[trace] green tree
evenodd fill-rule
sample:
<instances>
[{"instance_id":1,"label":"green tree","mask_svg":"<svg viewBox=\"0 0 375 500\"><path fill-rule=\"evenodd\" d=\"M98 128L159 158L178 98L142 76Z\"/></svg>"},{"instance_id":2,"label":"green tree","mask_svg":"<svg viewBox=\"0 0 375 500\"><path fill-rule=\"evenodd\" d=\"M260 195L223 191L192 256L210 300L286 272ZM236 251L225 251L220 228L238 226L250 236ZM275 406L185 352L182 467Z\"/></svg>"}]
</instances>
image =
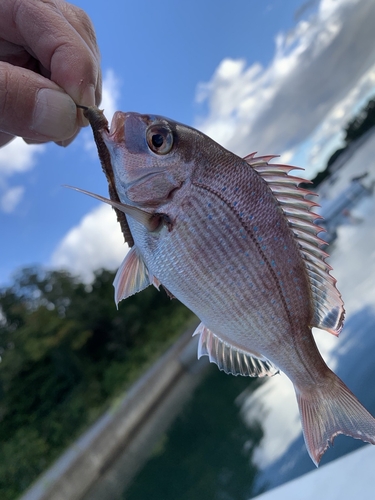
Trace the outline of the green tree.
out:
<instances>
[{"instance_id":1,"label":"green tree","mask_svg":"<svg viewBox=\"0 0 375 500\"><path fill-rule=\"evenodd\" d=\"M0 367L0 495L3 500L14 498L24 490L63 450L74 439L108 407L112 399L133 382L166 348L182 332L192 315L181 303L169 299L165 293L159 293L152 287L129 298L116 309L113 299L113 273L105 270L98 271L92 284L88 286L64 271L46 271L39 268L26 268L16 275L11 286L0 290L0 349L2 360Z\"/></svg>"}]
</instances>

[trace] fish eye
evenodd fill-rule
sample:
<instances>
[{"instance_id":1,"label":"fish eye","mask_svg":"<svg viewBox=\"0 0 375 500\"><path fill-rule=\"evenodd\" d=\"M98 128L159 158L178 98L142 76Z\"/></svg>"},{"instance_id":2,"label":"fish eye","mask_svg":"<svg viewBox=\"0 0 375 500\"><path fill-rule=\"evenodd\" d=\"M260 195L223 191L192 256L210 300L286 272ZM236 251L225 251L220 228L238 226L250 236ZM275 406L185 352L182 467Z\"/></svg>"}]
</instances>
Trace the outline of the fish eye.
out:
<instances>
[{"instance_id":1,"label":"fish eye","mask_svg":"<svg viewBox=\"0 0 375 500\"><path fill-rule=\"evenodd\" d=\"M173 135L171 130L167 126L158 124L149 126L146 132L146 136L148 145L151 150L152 151L157 154L164 155L170 152L172 148L173 144Z\"/></svg>"}]
</instances>

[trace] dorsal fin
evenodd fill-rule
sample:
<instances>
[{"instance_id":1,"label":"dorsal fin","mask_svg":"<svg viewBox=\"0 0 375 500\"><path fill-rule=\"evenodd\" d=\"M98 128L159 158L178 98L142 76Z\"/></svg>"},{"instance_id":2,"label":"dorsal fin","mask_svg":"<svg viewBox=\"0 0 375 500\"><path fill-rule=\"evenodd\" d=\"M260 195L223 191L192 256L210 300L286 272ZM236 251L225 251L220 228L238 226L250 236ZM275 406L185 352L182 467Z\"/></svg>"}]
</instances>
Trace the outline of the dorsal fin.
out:
<instances>
[{"instance_id":1,"label":"dorsal fin","mask_svg":"<svg viewBox=\"0 0 375 500\"><path fill-rule=\"evenodd\" d=\"M274 367L272 363L262 356L255 353L248 353L222 340L202 323L199 324L193 335L200 335L198 347L198 358L204 355L208 355L210 362L216 363L220 370L228 374L258 377L271 376L278 373L278 369Z\"/></svg>"},{"instance_id":2,"label":"dorsal fin","mask_svg":"<svg viewBox=\"0 0 375 500\"><path fill-rule=\"evenodd\" d=\"M252 153L243 159L262 176L272 191L288 221L291 229L298 244L309 277L314 307L314 315L311 326L322 328L335 335L339 334L342 328L345 313L341 296L336 287L336 280L330 273L331 268L324 260L329 256L321 247L327 244L316 235L325 230L314 222L323 217L311 211L313 207L319 205L305 197L317 194L297 186L302 182L307 183L306 179L290 176L289 172L296 169L303 170L303 169L291 166L267 163L275 156L265 156L257 157Z\"/></svg>"}]
</instances>

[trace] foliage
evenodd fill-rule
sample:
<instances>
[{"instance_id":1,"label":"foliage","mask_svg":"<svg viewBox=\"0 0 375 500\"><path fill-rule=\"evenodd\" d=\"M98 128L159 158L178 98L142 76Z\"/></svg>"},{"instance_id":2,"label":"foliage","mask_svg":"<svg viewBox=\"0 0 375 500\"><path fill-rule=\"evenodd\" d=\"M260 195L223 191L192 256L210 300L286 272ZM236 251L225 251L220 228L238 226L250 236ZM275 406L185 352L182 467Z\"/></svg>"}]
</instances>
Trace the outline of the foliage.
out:
<instances>
[{"instance_id":1,"label":"foliage","mask_svg":"<svg viewBox=\"0 0 375 500\"><path fill-rule=\"evenodd\" d=\"M129 298L116 310L113 299L113 273L103 270L98 272L92 285L88 287L64 271L43 271L37 268L29 268L19 272L11 286L0 290L0 348L2 359L0 374L0 497L5 500L15 498L62 452L64 448L107 408L111 400L128 386L181 332L192 315L180 302L168 299L165 293L159 293L152 287Z\"/></svg>"},{"instance_id":2,"label":"foliage","mask_svg":"<svg viewBox=\"0 0 375 500\"><path fill-rule=\"evenodd\" d=\"M371 128L375 125L375 99L371 99L364 108L360 110L359 114L352 119L347 125L345 129L346 134L345 137L345 141L348 146L352 141L357 139L365 133Z\"/></svg>"}]
</instances>

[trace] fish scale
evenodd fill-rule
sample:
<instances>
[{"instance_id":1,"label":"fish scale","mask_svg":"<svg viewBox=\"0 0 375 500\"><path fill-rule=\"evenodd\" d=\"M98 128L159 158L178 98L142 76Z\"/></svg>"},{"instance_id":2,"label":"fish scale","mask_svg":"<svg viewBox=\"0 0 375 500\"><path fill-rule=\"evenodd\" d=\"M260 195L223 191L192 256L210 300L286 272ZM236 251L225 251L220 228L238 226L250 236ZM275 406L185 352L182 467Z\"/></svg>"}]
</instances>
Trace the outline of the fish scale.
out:
<instances>
[{"instance_id":1,"label":"fish scale","mask_svg":"<svg viewBox=\"0 0 375 500\"><path fill-rule=\"evenodd\" d=\"M375 444L375 420L344 384L326 365L318 350L310 328L316 326L338 336L343 324L344 307L319 237L318 216L310 210L317 204L307 198L310 192L297 186L302 179L289 175L293 167L271 163L273 156L256 157L253 153L241 159L195 129L160 116L116 112L109 130L100 110L88 108L85 113L94 129L99 153L109 183L111 200L93 195L124 213L134 243L117 272L114 284L116 302L142 290L151 284L165 287L169 294L178 298L197 314L202 321L194 334L199 336L198 356L206 355L223 371L237 375L268 376L283 370L292 381L295 389L306 447L316 466L336 435L343 434Z\"/></svg>"},{"instance_id":2,"label":"fish scale","mask_svg":"<svg viewBox=\"0 0 375 500\"><path fill-rule=\"evenodd\" d=\"M281 264L290 257L291 250L298 252L291 233L283 231L284 221L276 218L278 241L283 249L281 255L274 255L269 244L266 252L277 264L273 267L264 253L259 256L259 243L250 229L256 227L255 235L264 234L267 241L274 239L263 228L263 216L268 227L270 216L260 211L250 220L245 206L246 196L242 196L240 201L235 207L217 202L219 195L200 186L192 185L188 196L176 194L172 203L179 204L179 198L185 198L176 217L175 226L171 232L165 228L163 234L148 235L140 224L128 218L130 228L150 272L201 319L205 326L222 340L244 351L261 353L277 367L283 370L293 379L293 375L288 370L289 352L294 350L294 338L286 333L297 335L301 330L299 309L311 316L311 308L304 268L298 278L306 295L298 294L297 299L293 294L296 285L289 283L294 279L290 269ZM253 176L249 166L244 163L244 174L253 177L253 183L261 183L257 188L266 199L269 189L261 179ZM249 237L245 239L238 235L242 227L238 225L239 211L243 212L243 221ZM225 225L225 248L217 244L217 237L222 238L222 232L218 229ZM302 260L297 252L295 258L300 264L294 274L299 275ZM245 279L242 267L246 267L249 278ZM280 300L275 299L275 290L279 291ZM248 338L251 337L251 350L248 349ZM162 209L168 211L168 203ZM225 301L226 308L221 307ZM258 264L253 263L258 258Z\"/></svg>"},{"instance_id":3,"label":"fish scale","mask_svg":"<svg viewBox=\"0 0 375 500\"><path fill-rule=\"evenodd\" d=\"M246 324L249 329L247 309L257 302L257 294L264 299L267 292L271 299L271 291L269 285L268 273L258 273L252 264L253 255L249 248L248 241L242 238L238 241L238 231L234 224L237 218L234 212L230 210L225 211L222 207L210 207L212 219L208 219L206 208L200 203L199 191L196 196L191 196L188 201L192 208L192 217L184 222L184 227L179 228L176 221L176 228L164 238L160 238L158 252L145 254L151 272L155 269L156 277L179 298L185 303L201 318L216 324L231 321L235 329L242 332ZM228 222L224 246L217 241L217 219L222 223L223 219ZM169 266L167 256L173 261L174 255L178 255L183 272L178 272L173 266ZM205 218L209 220L203 229L194 235L189 229ZM233 311L236 322L224 313L221 305L224 298ZM262 327L256 314L250 326L256 330ZM274 313L274 306L270 304L268 308L263 310L264 315ZM216 198L212 193L207 193L207 201L211 198L213 206ZM223 293L223 283L230 291ZM223 254L226 259L226 266L222 266ZM208 319L208 310L215 320ZM251 295L247 297L245 290L251 290ZM176 282L177 274L182 278ZM192 274L191 278L186 279L188 274ZM246 274L241 268L246 267Z\"/></svg>"},{"instance_id":4,"label":"fish scale","mask_svg":"<svg viewBox=\"0 0 375 500\"><path fill-rule=\"evenodd\" d=\"M219 182L218 177L215 173L216 167L206 170L199 185L216 192L217 196L224 196L222 185L225 184L225 198L227 202L227 207L231 207L240 221L240 228L244 227L249 238L253 243L253 258L258 260L250 264L252 268L267 266L271 276L267 274L265 286L276 287L283 298L288 288L292 293L298 292L293 299L294 308L299 309L308 314L310 306L310 300L305 269L293 237L288 226L286 219L282 217L281 211L268 186L259 175L244 162L238 159L236 164L224 169ZM235 194L234 201L228 201L232 193ZM297 291L295 279L299 282ZM239 186L246 186L239 190ZM217 231L222 232L219 226ZM290 266L285 266L286 261ZM253 202L252 197L257 201ZM293 284L289 284L292 279Z\"/></svg>"}]
</instances>

